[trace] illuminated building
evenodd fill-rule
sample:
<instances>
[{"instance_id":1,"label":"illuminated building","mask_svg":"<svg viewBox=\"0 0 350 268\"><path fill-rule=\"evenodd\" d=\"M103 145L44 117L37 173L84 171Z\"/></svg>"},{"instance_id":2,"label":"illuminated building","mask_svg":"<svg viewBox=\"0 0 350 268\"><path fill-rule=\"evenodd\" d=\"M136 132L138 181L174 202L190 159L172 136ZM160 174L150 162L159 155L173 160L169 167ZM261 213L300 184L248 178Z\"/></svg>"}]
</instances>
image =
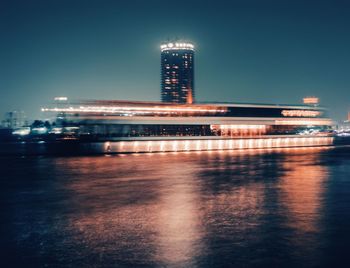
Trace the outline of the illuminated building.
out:
<instances>
[{"instance_id":1,"label":"illuminated building","mask_svg":"<svg viewBox=\"0 0 350 268\"><path fill-rule=\"evenodd\" d=\"M172 43L171 42L166 44L161 45L161 98L162 102L179 103L187 103L189 104L194 102L194 48L193 44L189 43L176 42Z\"/></svg>"},{"instance_id":2,"label":"illuminated building","mask_svg":"<svg viewBox=\"0 0 350 268\"><path fill-rule=\"evenodd\" d=\"M77 128L77 140L94 142L94 148L100 147L97 151L108 152L151 152L215 150L261 148L312 146L322 146L332 144L333 138L330 130L333 123L327 116L326 110L320 107L304 105L267 105L223 103L219 104L178 104L158 102L104 101L86 101L63 108L42 108L44 112L64 113L66 117L65 125Z\"/></svg>"}]
</instances>

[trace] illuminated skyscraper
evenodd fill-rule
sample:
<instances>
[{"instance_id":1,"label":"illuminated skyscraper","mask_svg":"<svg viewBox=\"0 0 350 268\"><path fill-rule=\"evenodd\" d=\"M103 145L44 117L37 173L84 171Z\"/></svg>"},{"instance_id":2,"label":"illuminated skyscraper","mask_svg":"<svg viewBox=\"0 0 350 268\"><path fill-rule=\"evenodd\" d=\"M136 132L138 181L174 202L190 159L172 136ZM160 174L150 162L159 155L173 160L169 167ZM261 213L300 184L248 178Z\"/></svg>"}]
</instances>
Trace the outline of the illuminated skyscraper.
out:
<instances>
[{"instance_id":1,"label":"illuminated skyscraper","mask_svg":"<svg viewBox=\"0 0 350 268\"><path fill-rule=\"evenodd\" d=\"M185 43L175 42L161 45L161 98L163 102L182 103L194 103L194 47L192 43Z\"/></svg>"}]
</instances>

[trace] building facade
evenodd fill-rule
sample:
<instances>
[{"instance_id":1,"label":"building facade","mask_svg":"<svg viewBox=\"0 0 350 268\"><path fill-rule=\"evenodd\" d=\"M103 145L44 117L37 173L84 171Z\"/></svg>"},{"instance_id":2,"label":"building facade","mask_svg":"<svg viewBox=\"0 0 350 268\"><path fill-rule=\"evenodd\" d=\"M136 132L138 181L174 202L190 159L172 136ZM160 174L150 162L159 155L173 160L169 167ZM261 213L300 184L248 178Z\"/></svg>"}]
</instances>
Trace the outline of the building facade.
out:
<instances>
[{"instance_id":1,"label":"building facade","mask_svg":"<svg viewBox=\"0 0 350 268\"><path fill-rule=\"evenodd\" d=\"M195 94L194 93L194 45L190 43L185 43L175 42L161 45L161 98L162 102L179 103L185 103L189 104L194 103Z\"/></svg>"},{"instance_id":2,"label":"building facade","mask_svg":"<svg viewBox=\"0 0 350 268\"><path fill-rule=\"evenodd\" d=\"M158 152L224 150L241 149L317 146L332 145L333 137L331 127L333 123L328 117L325 108L306 105L282 105L222 103L202 104L180 104L160 102L145 102L109 100L107 101L83 101L64 108L43 108L44 112L65 113L65 128L75 128L74 134L70 134L69 139L76 139L80 140L84 150L95 152L118 153Z\"/></svg>"}]
</instances>

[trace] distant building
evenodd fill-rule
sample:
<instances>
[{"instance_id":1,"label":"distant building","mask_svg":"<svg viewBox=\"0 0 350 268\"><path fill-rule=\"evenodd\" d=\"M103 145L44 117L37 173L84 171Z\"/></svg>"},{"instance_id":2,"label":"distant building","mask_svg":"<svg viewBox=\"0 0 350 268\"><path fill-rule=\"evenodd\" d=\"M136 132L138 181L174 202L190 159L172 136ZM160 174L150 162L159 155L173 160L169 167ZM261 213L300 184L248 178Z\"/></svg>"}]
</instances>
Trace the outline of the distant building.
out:
<instances>
[{"instance_id":1,"label":"distant building","mask_svg":"<svg viewBox=\"0 0 350 268\"><path fill-rule=\"evenodd\" d=\"M348 111L346 120L338 122L336 127L339 135L340 132L341 133L345 132L348 134L344 134L347 136L350 135L350 111L349 113Z\"/></svg>"},{"instance_id":2,"label":"distant building","mask_svg":"<svg viewBox=\"0 0 350 268\"><path fill-rule=\"evenodd\" d=\"M6 113L5 118L2 123L2 124L4 127L13 129L21 127L27 124L26 117L25 113L22 111L14 111Z\"/></svg>"},{"instance_id":3,"label":"distant building","mask_svg":"<svg viewBox=\"0 0 350 268\"><path fill-rule=\"evenodd\" d=\"M303 103L308 105L317 106L319 103L319 98L312 96L314 97L307 97L303 98Z\"/></svg>"},{"instance_id":4,"label":"distant building","mask_svg":"<svg viewBox=\"0 0 350 268\"><path fill-rule=\"evenodd\" d=\"M181 103L193 103L195 95L194 92L194 45L190 43L175 42L161 45L161 98L162 102Z\"/></svg>"}]
</instances>

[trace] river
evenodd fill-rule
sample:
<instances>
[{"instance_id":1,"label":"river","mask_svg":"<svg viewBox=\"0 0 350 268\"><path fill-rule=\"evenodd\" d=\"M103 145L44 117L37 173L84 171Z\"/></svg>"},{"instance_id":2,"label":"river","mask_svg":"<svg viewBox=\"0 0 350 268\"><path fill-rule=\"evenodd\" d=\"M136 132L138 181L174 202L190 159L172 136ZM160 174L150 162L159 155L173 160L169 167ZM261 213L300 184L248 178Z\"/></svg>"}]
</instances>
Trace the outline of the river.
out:
<instances>
[{"instance_id":1,"label":"river","mask_svg":"<svg viewBox=\"0 0 350 268\"><path fill-rule=\"evenodd\" d=\"M350 238L350 146L332 147L226 151L85 156L0 156L1 178L1 241L1 260L5 267L215 267L329 267L344 266L348 260L348 247Z\"/></svg>"}]
</instances>

